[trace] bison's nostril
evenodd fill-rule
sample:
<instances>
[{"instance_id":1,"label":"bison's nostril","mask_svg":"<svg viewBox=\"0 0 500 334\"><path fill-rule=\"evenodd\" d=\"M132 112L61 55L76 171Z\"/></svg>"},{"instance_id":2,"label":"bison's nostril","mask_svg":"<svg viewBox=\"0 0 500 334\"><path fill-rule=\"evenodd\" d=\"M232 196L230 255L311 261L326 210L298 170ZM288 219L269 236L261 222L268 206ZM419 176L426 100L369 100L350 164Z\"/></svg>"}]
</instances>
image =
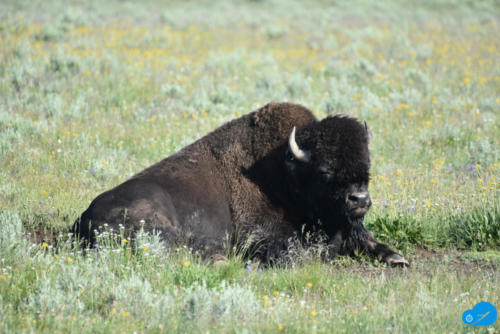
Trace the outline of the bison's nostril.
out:
<instances>
[{"instance_id":1,"label":"bison's nostril","mask_svg":"<svg viewBox=\"0 0 500 334\"><path fill-rule=\"evenodd\" d=\"M359 197L354 195L350 195L348 198L349 201L353 202L357 202L359 201Z\"/></svg>"},{"instance_id":2,"label":"bison's nostril","mask_svg":"<svg viewBox=\"0 0 500 334\"><path fill-rule=\"evenodd\" d=\"M364 192L360 193L354 193L349 195L347 199L348 203L349 201L351 205L358 207L365 207L370 205L370 198L368 193Z\"/></svg>"}]
</instances>

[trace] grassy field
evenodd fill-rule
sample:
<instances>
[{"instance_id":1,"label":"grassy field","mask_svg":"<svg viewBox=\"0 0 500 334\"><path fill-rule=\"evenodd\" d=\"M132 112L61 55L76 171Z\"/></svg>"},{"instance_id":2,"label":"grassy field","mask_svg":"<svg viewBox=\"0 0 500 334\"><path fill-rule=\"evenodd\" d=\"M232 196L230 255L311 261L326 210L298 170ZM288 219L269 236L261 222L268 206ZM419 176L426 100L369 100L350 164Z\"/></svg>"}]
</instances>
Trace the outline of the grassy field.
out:
<instances>
[{"instance_id":1,"label":"grassy field","mask_svg":"<svg viewBox=\"0 0 500 334\"><path fill-rule=\"evenodd\" d=\"M319 333L348 332L443 333L500 331L499 321L489 328L464 327L461 313L483 300L500 307L500 39L500 4L496 1L357 1L349 2L319 1L141 1L9 1L0 1L0 332L155 332ZM298 256L286 267L262 269L234 255L227 263L207 264L187 249L166 249L156 236L140 236L135 250L124 241L102 240L99 252L71 249L67 229L95 196L188 144L227 121L261 107L271 100L302 103L320 118L341 112L367 121L373 131L371 193L374 203L365 223L377 238L401 252L413 265L407 269L389 268L367 259L340 258L323 263L317 255L318 245L294 249Z\"/></svg>"}]
</instances>

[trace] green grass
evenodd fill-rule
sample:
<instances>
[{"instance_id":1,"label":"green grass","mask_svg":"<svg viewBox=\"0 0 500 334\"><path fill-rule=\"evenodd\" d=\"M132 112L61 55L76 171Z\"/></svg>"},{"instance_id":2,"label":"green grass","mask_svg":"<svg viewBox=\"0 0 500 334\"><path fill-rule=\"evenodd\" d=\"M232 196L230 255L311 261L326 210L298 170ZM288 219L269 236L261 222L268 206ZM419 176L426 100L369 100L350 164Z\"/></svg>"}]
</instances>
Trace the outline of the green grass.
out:
<instances>
[{"instance_id":1,"label":"green grass","mask_svg":"<svg viewBox=\"0 0 500 334\"><path fill-rule=\"evenodd\" d=\"M246 332L413 332L432 333L472 331L461 323L461 313L483 299L500 307L499 261L500 241L500 39L499 5L494 1L331 2L259 1L106 2L76 1L70 3L59 1L2 1L0 10L0 332ZM136 250L118 240L103 240L101 253L82 254L69 246L67 229L96 195L188 144L227 121L258 108L271 100L303 103L320 118L338 112L366 120L373 133L371 194L375 203L365 222L376 238L401 251L413 266L405 270L388 268L370 260L342 258L323 263L312 249L297 249L290 265L261 270L237 256L216 265L206 263L186 249L166 250L156 238L145 236Z\"/></svg>"},{"instance_id":2,"label":"green grass","mask_svg":"<svg viewBox=\"0 0 500 334\"><path fill-rule=\"evenodd\" d=\"M418 251L409 255L413 266L409 269L389 268L372 261L341 258L328 262L301 253L286 267L259 269L253 262L245 266L241 258L236 257L215 265L206 263L186 249L166 250L157 237L139 236L135 249L117 239L105 238L99 241L99 252L90 250L75 252L66 236L60 236L57 250L51 245L30 244L23 237L19 215L4 213L0 218L8 237L1 240L3 260L0 281L1 296L0 312L5 320L1 325L2 331L26 331L51 332L55 331L98 332L173 332L240 331L244 330L268 332L311 332L425 332L462 331L461 313L483 299L498 303L500 295L499 287L498 251L457 253L458 252L434 253Z\"/></svg>"}]
</instances>

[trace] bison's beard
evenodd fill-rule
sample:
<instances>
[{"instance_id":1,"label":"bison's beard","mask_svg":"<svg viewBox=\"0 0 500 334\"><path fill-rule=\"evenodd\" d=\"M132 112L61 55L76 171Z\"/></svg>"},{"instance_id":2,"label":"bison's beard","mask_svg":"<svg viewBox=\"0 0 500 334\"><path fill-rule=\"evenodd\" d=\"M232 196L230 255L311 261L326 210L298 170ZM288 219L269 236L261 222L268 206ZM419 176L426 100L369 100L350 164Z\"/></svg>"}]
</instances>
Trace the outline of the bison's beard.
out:
<instances>
[{"instance_id":1,"label":"bison's beard","mask_svg":"<svg viewBox=\"0 0 500 334\"><path fill-rule=\"evenodd\" d=\"M348 216L351 217L353 217L353 219L361 218L362 221L364 217L368 210L368 208L355 208L350 210L349 211Z\"/></svg>"},{"instance_id":2,"label":"bison's beard","mask_svg":"<svg viewBox=\"0 0 500 334\"><path fill-rule=\"evenodd\" d=\"M365 250L366 243L370 238L370 234L364 226L364 215L360 216L356 216L346 215L347 227L345 231L344 239L342 245L340 253L345 254L354 255L356 252Z\"/></svg>"},{"instance_id":3,"label":"bison's beard","mask_svg":"<svg viewBox=\"0 0 500 334\"><path fill-rule=\"evenodd\" d=\"M364 218L365 215L364 214L360 215L354 215L350 214L346 216L347 224L348 227L359 226L363 226Z\"/></svg>"}]
</instances>

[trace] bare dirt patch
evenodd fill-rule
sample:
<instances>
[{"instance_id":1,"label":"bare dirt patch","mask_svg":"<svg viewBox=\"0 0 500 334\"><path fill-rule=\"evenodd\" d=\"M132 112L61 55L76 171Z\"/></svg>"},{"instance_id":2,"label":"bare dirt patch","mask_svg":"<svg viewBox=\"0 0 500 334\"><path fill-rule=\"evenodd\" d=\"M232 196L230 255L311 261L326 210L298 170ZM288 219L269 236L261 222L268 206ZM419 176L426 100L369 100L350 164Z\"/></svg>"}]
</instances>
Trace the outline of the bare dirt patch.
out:
<instances>
[{"instance_id":1,"label":"bare dirt patch","mask_svg":"<svg viewBox=\"0 0 500 334\"><path fill-rule=\"evenodd\" d=\"M375 260L370 261L365 259L354 263L351 262L347 263L342 262L336 264L340 270L345 270L352 274L366 276L379 276L382 270L386 276L395 276L406 275L418 272L421 275L428 277L433 277L438 270L445 270L457 275L462 275L466 276L475 275L479 272L483 272L486 274L492 274L500 271L500 260L492 259L485 256L485 252L470 252L454 250L438 250L438 251L423 249L416 249L413 254L404 255L410 261L410 266L405 268L397 267L391 267L380 263ZM478 256L463 256L470 253L478 254Z\"/></svg>"}]
</instances>

